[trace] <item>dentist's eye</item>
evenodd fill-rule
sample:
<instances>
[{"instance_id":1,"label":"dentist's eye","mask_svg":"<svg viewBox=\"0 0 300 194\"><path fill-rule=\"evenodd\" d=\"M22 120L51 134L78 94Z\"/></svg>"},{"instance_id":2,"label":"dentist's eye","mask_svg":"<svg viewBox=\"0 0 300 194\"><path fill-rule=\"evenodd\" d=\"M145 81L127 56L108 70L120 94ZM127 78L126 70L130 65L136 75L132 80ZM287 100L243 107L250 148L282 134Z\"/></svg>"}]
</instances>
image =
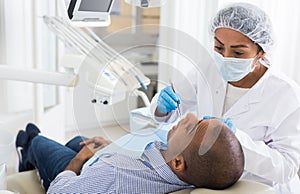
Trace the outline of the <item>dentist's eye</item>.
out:
<instances>
[{"instance_id":1,"label":"dentist's eye","mask_svg":"<svg viewBox=\"0 0 300 194\"><path fill-rule=\"evenodd\" d=\"M219 51L220 51L224 48L217 46L215 46L215 49Z\"/></svg>"},{"instance_id":2,"label":"dentist's eye","mask_svg":"<svg viewBox=\"0 0 300 194\"><path fill-rule=\"evenodd\" d=\"M237 56L240 56L244 54L243 52L235 52L236 57Z\"/></svg>"}]
</instances>

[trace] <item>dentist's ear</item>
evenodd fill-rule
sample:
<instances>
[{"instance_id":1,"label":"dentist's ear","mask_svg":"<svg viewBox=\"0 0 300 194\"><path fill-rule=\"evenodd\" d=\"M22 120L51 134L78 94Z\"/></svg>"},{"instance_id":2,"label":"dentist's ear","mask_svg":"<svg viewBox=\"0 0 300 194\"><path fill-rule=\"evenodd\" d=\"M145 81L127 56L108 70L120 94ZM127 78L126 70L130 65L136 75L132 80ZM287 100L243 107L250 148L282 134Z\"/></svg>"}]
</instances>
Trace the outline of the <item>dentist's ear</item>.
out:
<instances>
[{"instance_id":1,"label":"dentist's ear","mask_svg":"<svg viewBox=\"0 0 300 194\"><path fill-rule=\"evenodd\" d=\"M266 54L263 50L259 53L259 57L257 61L258 62L262 64L262 61L264 61L264 56L265 58Z\"/></svg>"},{"instance_id":2,"label":"dentist's ear","mask_svg":"<svg viewBox=\"0 0 300 194\"><path fill-rule=\"evenodd\" d=\"M170 162L170 165L172 169L176 174L179 173L183 173L181 172L185 171L186 167L185 161L183 156L181 155L176 156L174 159L173 158Z\"/></svg>"},{"instance_id":3,"label":"dentist's ear","mask_svg":"<svg viewBox=\"0 0 300 194\"><path fill-rule=\"evenodd\" d=\"M266 51L265 53L262 49L260 56L260 58L262 58L266 56Z\"/></svg>"},{"instance_id":4,"label":"dentist's ear","mask_svg":"<svg viewBox=\"0 0 300 194\"><path fill-rule=\"evenodd\" d=\"M261 49L257 55L257 59L256 57L255 63L256 65L259 61L260 63L260 59L261 61L266 55L266 53L262 50ZM255 66L255 65L254 64L254 66Z\"/></svg>"}]
</instances>

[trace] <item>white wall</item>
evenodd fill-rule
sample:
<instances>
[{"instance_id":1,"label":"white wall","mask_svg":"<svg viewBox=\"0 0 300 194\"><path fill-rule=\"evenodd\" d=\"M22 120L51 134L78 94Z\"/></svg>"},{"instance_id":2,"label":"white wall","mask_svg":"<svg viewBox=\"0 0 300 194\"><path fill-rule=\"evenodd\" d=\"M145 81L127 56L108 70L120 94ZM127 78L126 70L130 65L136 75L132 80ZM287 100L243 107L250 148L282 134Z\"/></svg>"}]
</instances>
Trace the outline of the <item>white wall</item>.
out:
<instances>
[{"instance_id":1,"label":"white wall","mask_svg":"<svg viewBox=\"0 0 300 194\"><path fill-rule=\"evenodd\" d=\"M192 40L194 39L205 48L208 50L211 48L212 44L211 37L209 33L209 24L210 20L208 16L213 15L216 11L218 4L218 0L211 1L207 1L191 0L187 1L177 0L169 0L161 9L161 25L170 27L188 34ZM160 61L164 61L169 65L159 64L159 73L158 78L161 83L168 83L168 80L173 79L174 73L174 69L181 71L186 70L185 66L181 64L186 64L186 59L184 59L174 53L161 50L159 55ZM172 35L167 35L164 37L160 36L161 38L167 38L171 42L175 42L173 43L184 41L181 36L179 41L177 37L169 37ZM159 84L159 89L164 88L163 84ZM189 52L198 52L196 50ZM183 50L187 50L184 47Z\"/></svg>"},{"instance_id":2,"label":"white wall","mask_svg":"<svg viewBox=\"0 0 300 194\"><path fill-rule=\"evenodd\" d=\"M3 64L6 60L5 42L4 29L4 1L0 1L0 43L1 41L0 50L0 64Z\"/></svg>"},{"instance_id":3,"label":"white wall","mask_svg":"<svg viewBox=\"0 0 300 194\"><path fill-rule=\"evenodd\" d=\"M33 54L32 47L33 49L32 34L31 10L32 3L19 0L14 0L10 1L6 0L3 1L4 9L4 32L5 40L3 45L6 52L5 61L2 61L7 65L13 66L15 67L30 68L33 62L32 56ZM17 112L21 111L28 110L32 107L33 103L32 92L32 84L24 83L18 83L10 81L4 81L1 89L2 93L2 100L5 102L0 111L7 112Z\"/></svg>"},{"instance_id":4,"label":"white wall","mask_svg":"<svg viewBox=\"0 0 300 194\"><path fill-rule=\"evenodd\" d=\"M56 1L50 0L41 1L37 0L0 0L1 15L0 22L0 38L1 42L0 46L1 56L0 60L2 64L24 69L38 69L54 71L57 69L57 43L55 35L50 31L43 21L42 16L46 14L49 15L56 15ZM60 120L64 114L63 110L60 109L54 110L56 105L58 105L58 100L57 87L12 81L0 80L0 119L3 123L0 127L8 129L16 133L20 129L24 128L28 122L33 122L39 125L43 125L43 129L45 133L53 134L60 139L63 139L62 133L64 133L62 125L60 128L55 127L58 123L63 124ZM59 119L54 118L53 114L48 114L54 111ZM48 124L43 124L44 120L48 120Z\"/></svg>"}]
</instances>

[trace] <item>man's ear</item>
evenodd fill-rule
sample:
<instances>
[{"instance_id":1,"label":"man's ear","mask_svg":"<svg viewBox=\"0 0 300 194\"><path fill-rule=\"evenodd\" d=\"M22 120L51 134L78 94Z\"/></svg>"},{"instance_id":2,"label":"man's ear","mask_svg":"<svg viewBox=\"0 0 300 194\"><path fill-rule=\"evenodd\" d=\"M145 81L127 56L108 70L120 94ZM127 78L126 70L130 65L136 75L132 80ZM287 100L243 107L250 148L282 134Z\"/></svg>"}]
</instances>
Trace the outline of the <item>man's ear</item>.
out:
<instances>
[{"instance_id":1,"label":"man's ear","mask_svg":"<svg viewBox=\"0 0 300 194\"><path fill-rule=\"evenodd\" d=\"M171 168L176 172L178 173L183 172L186 168L186 166L184 158L182 155L179 155L177 156L173 159L171 160L170 165L171 163Z\"/></svg>"}]
</instances>

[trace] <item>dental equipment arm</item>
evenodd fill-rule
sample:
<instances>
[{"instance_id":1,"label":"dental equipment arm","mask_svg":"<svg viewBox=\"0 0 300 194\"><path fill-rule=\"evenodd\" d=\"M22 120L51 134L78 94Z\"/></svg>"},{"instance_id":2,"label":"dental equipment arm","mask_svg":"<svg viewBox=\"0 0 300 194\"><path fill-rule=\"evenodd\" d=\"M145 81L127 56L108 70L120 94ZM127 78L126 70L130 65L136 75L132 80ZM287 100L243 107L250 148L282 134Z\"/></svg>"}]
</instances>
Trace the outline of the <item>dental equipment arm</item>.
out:
<instances>
[{"instance_id":1,"label":"dental equipment arm","mask_svg":"<svg viewBox=\"0 0 300 194\"><path fill-rule=\"evenodd\" d=\"M0 79L4 79L11 80L38 83L56 85L58 86L75 87L77 83L78 78L77 75L65 73L55 72L50 72L32 69L24 69L16 68L4 65L0 65Z\"/></svg>"},{"instance_id":2,"label":"dental equipment arm","mask_svg":"<svg viewBox=\"0 0 300 194\"><path fill-rule=\"evenodd\" d=\"M103 104L112 104L112 96L118 96L114 99L114 103L124 100L126 92L133 91L133 94L137 94L142 97L146 105L149 104L149 100L139 92L135 92L140 86L145 90L147 89L146 85L150 84L150 80L138 69L130 62L106 44L89 29L86 29L89 35L81 30L73 27L64 20L53 17L52 18L45 16L44 20L48 27L55 32L58 37L71 45L81 53L86 56L86 59L82 65L83 66L87 66L85 74L77 75L73 73L50 72L33 69L24 69L16 68L5 65L0 65L0 79L4 79L29 82L70 87L74 87L78 86L78 81L89 87L94 93L94 98L90 102L99 102Z\"/></svg>"},{"instance_id":3,"label":"dental equipment arm","mask_svg":"<svg viewBox=\"0 0 300 194\"><path fill-rule=\"evenodd\" d=\"M111 97L115 95L121 96L127 92L136 90L137 88L141 87L145 90L147 89L146 85L150 84L150 80L138 69L129 61L109 46L87 27L84 31L80 29L72 27L70 24L61 18L44 16L44 21L48 26L59 38L73 47L73 48L78 50L81 54L85 55L85 59L82 64L79 73L80 81L92 89L96 95L96 98L91 100L93 103L99 102L106 104L111 104ZM122 100L119 96L117 100Z\"/></svg>"}]
</instances>

